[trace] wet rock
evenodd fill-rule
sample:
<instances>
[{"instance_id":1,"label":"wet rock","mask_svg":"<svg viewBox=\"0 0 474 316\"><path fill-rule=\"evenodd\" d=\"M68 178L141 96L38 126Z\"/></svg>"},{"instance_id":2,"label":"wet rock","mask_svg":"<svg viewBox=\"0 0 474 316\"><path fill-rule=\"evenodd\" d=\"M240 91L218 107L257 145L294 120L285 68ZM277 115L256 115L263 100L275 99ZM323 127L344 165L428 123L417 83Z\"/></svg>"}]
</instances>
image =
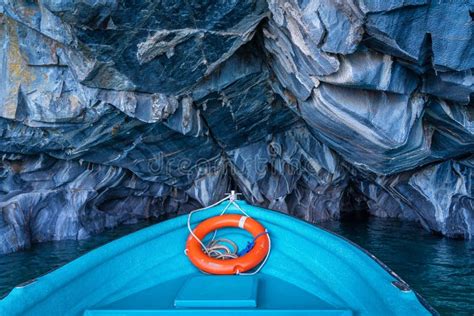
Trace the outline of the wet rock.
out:
<instances>
[{"instance_id":1,"label":"wet rock","mask_svg":"<svg viewBox=\"0 0 474 316\"><path fill-rule=\"evenodd\" d=\"M309 221L316 222L339 217L341 208L342 194L346 188L348 181L348 173L340 166L338 156L326 146L313 137L305 126L299 125L288 131L274 134L265 141L238 148L229 152L229 158L235 179L247 200L274 209L302 218Z\"/></svg>"},{"instance_id":2,"label":"wet rock","mask_svg":"<svg viewBox=\"0 0 474 316\"><path fill-rule=\"evenodd\" d=\"M429 49L432 54L431 63L435 69L463 71L474 67L474 48L472 44L474 34L472 24L472 18L470 14L472 7L468 2L442 2L432 1L428 4L411 6L407 6L402 9L386 12L368 13L367 18L366 30L369 37L367 44L395 56L420 64L424 62L424 49ZM449 27L445 24L449 21Z\"/></svg>"},{"instance_id":3,"label":"wet rock","mask_svg":"<svg viewBox=\"0 0 474 316\"><path fill-rule=\"evenodd\" d=\"M464 105L438 99L434 99L429 105L426 111L426 118L432 127L434 131L432 139L432 146L433 156L437 158L441 158L464 155L473 152L474 144L474 122L473 109L472 105Z\"/></svg>"},{"instance_id":4,"label":"wet rock","mask_svg":"<svg viewBox=\"0 0 474 316\"><path fill-rule=\"evenodd\" d=\"M312 88L319 83L316 76L327 75L336 72L339 67L339 59L319 49L317 44L311 42L311 36L308 43L303 42L299 45L293 44L289 31L279 27L272 19L263 29L265 48L270 53L271 66L280 84L295 96L302 100L306 99L310 96Z\"/></svg>"},{"instance_id":5,"label":"wet rock","mask_svg":"<svg viewBox=\"0 0 474 316\"><path fill-rule=\"evenodd\" d=\"M170 187L163 184L148 182L137 177L130 172L122 168L75 161L58 160L44 155L28 156L3 154L0 170L0 228L1 252L8 252L27 247L33 242L68 239L78 239L85 238L108 227L113 227L122 223L132 223L138 220L152 217L159 218L170 212L176 212L175 207L169 208L170 200L176 200L179 204L200 205L196 202L189 201L185 195L176 195Z\"/></svg>"},{"instance_id":6,"label":"wet rock","mask_svg":"<svg viewBox=\"0 0 474 316\"><path fill-rule=\"evenodd\" d=\"M314 90L311 98L304 102L300 103L301 115L319 138L324 140L339 152L349 161L359 167L378 173L384 174L397 172L413 168L423 162L430 154L430 146L431 132L423 128L422 115L426 99L419 95L407 95L365 90L344 88L326 84L322 84Z\"/></svg>"},{"instance_id":7,"label":"wet rock","mask_svg":"<svg viewBox=\"0 0 474 316\"><path fill-rule=\"evenodd\" d=\"M474 177L474 156L458 160L450 160L424 167L414 172L405 172L396 176L378 177L372 182L361 181L360 190L367 197L368 211L377 216L388 217L395 217L403 219L419 221L425 228L440 234L455 238L468 238L473 235L474 213L473 204L474 189L473 185Z\"/></svg>"},{"instance_id":8,"label":"wet rock","mask_svg":"<svg viewBox=\"0 0 474 316\"><path fill-rule=\"evenodd\" d=\"M322 76L318 78L320 81L336 85L367 90L376 90L409 95L416 89L419 79L414 73L399 63L391 56L378 53L365 47L361 46L358 51L340 58L340 65L337 72L326 76Z\"/></svg>"},{"instance_id":9,"label":"wet rock","mask_svg":"<svg viewBox=\"0 0 474 316\"><path fill-rule=\"evenodd\" d=\"M472 158L474 139L472 104L473 85L472 6L463 2L438 3L422 0L360 1L283 1L279 0L127 2L113 0L93 1L18 1L0 0L0 73L0 155L0 252L4 253L30 246L33 241L85 238L106 228L144 218L173 216L219 200L230 188L239 189L248 201L314 222L338 217L351 208L346 201L360 201L374 215L419 221L426 229L453 237L472 237Z\"/></svg>"},{"instance_id":10,"label":"wet rock","mask_svg":"<svg viewBox=\"0 0 474 316\"><path fill-rule=\"evenodd\" d=\"M207 2L185 1L156 3L152 1L146 1L140 4L112 1L87 3L74 1L45 1L45 7L58 16L71 27L71 32L76 42L70 47L90 61L90 66L81 71L81 83L93 87L117 90L129 90L154 93L181 93L187 91L198 81L210 73L229 57L243 44L251 39L257 25L266 14L266 4L264 0L215 3Z\"/></svg>"},{"instance_id":11,"label":"wet rock","mask_svg":"<svg viewBox=\"0 0 474 316\"><path fill-rule=\"evenodd\" d=\"M364 13L373 12L380 12L389 11L402 8L404 7L411 6L425 5L430 2L427 0L393 0L389 1L373 0L360 0L359 3L360 8Z\"/></svg>"},{"instance_id":12,"label":"wet rock","mask_svg":"<svg viewBox=\"0 0 474 316\"><path fill-rule=\"evenodd\" d=\"M452 217L461 220L447 226L448 218L433 220L436 198L431 194L426 194L427 203L418 205L418 212L410 202L417 194L405 196L392 188L401 187L410 179L417 179L424 165L443 166L445 160L473 153L472 105L472 70L473 54L472 47L473 35L471 7L466 3L430 3L426 1L371 1L347 2L343 5L333 4L339 16L346 15L347 19L333 19L351 24L341 28L331 27L341 31L330 36L322 17L332 16L333 12L321 1L289 2L269 1L269 7L273 14L271 20L263 27L265 45L270 66L279 81L272 87L285 101L291 109L303 119L314 136L343 157L343 164L353 175L351 181L357 184L359 192L346 191L365 199L370 212L377 216L388 216L420 221L428 229L450 236L472 236L472 230L460 222L470 220L462 212L473 213L468 202L460 214L453 205ZM323 48L353 39L350 49L334 51ZM456 27L444 27L455 18ZM466 197L472 197L472 192L467 191ZM452 185L448 190L452 192L456 190ZM354 33L364 37L361 41ZM336 51L337 55L324 55ZM312 14L308 22L305 17Z\"/></svg>"},{"instance_id":13,"label":"wet rock","mask_svg":"<svg viewBox=\"0 0 474 316\"><path fill-rule=\"evenodd\" d=\"M437 74L433 73L427 73L423 81L422 92L447 100L464 104L469 104L471 97L474 93L474 76L472 69L464 71L456 72L441 72Z\"/></svg>"}]
</instances>

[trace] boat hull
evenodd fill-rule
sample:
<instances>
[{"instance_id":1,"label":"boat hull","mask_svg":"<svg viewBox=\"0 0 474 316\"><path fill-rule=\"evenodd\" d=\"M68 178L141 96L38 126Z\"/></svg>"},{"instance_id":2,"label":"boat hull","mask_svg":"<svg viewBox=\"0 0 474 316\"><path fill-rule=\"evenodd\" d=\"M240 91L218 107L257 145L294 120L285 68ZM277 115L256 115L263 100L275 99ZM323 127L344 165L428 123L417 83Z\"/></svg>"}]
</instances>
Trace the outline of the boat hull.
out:
<instances>
[{"instance_id":1,"label":"boat hull","mask_svg":"<svg viewBox=\"0 0 474 316\"><path fill-rule=\"evenodd\" d=\"M394 274L381 265L370 255L346 240L315 226L280 213L249 205L238 200L239 206L265 226L269 232L272 242L271 254L262 270L254 276L212 276L203 274L192 265L184 253L184 249L188 233L186 225L187 217L181 216L155 225L109 243L24 286L14 288L0 303L0 315L145 315L210 314L223 313L228 314L313 315L429 315L436 312L419 299L418 295ZM224 229L218 233L237 241L242 247L249 238L245 231L237 229ZM226 202L217 206L197 213L193 217L193 226L208 217L218 215ZM243 292L245 282L256 283L254 292ZM194 293L206 292L209 297L192 297ZM230 206L228 213L238 213L238 208ZM256 306L244 306L253 298ZM192 284L196 284L196 277L201 279L193 292ZM188 294L179 300L186 288Z\"/></svg>"}]
</instances>

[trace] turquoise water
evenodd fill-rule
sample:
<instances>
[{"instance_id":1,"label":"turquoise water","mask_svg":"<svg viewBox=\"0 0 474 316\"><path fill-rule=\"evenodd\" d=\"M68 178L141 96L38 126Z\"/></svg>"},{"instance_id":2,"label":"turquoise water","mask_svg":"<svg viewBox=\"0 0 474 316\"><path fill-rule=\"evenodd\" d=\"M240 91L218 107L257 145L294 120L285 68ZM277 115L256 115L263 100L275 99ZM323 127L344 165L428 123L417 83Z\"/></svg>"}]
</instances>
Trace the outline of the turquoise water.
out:
<instances>
[{"instance_id":1,"label":"turquoise water","mask_svg":"<svg viewBox=\"0 0 474 316\"><path fill-rule=\"evenodd\" d=\"M418 224L410 222L403 222L398 220L369 217L368 219L354 221L330 222L322 223L321 226L347 238L366 249L387 265L428 301L441 315L474 315L474 241L455 240L433 235L421 229Z\"/></svg>"},{"instance_id":2,"label":"turquoise water","mask_svg":"<svg viewBox=\"0 0 474 316\"><path fill-rule=\"evenodd\" d=\"M33 279L47 273L104 244L118 238L155 223L150 221L145 221L138 224L130 225L123 225L87 239L78 241L74 240L68 240L42 243L36 244L30 249L5 255L0 255L0 297L9 292L14 286Z\"/></svg>"},{"instance_id":3,"label":"turquoise water","mask_svg":"<svg viewBox=\"0 0 474 316\"><path fill-rule=\"evenodd\" d=\"M325 228L333 231L357 243L374 254L396 272L427 300L434 307L443 315L472 315L474 311L474 242L454 240L434 236L420 229L417 224L377 218L370 218L365 220L334 222L328 222L321 225ZM123 226L82 241L65 241L37 244L31 249L7 255L0 256L0 296L6 293L14 286L48 272L101 245L119 237L151 224L151 222L145 222L135 225Z\"/></svg>"}]
</instances>

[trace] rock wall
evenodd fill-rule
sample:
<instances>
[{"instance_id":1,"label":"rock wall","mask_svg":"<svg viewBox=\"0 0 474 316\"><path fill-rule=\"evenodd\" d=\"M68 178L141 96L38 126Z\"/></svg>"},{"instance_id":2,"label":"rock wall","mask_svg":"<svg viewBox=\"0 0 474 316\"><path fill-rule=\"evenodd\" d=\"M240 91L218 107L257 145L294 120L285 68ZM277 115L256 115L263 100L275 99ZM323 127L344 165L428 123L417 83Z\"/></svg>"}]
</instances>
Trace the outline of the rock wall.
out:
<instances>
[{"instance_id":1,"label":"rock wall","mask_svg":"<svg viewBox=\"0 0 474 316\"><path fill-rule=\"evenodd\" d=\"M238 188L248 201L314 222L340 217L341 213L355 210L350 201L359 200L371 214L419 221L426 229L452 237L470 238L474 233L474 83L473 6L464 1L293 0L187 1L53 0L0 0L0 73L0 245L0 252L11 252L41 241L86 237L109 227L150 217L164 218L217 201L231 188Z\"/></svg>"}]
</instances>

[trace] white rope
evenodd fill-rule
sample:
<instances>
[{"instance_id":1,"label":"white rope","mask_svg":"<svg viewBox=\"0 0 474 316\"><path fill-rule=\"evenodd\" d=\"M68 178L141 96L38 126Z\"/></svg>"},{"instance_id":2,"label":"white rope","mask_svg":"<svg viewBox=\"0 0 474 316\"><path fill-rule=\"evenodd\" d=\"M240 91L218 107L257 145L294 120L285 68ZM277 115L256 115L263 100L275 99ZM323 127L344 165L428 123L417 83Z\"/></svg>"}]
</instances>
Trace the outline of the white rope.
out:
<instances>
[{"instance_id":1,"label":"white rope","mask_svg":"<svg viewBox=\"0 0 474 316\"><path fill-rule=\"evenodd\" d=\"M209 253L209 252L207 248L204 244L194 233L191 227L191 218L193 214L199 211L200 211L211 208L218 205L226 200L230 199L230 196L228 196L213 204L203 208L198 209L191 211L188 215L187 222L187 226L188 230L193 237L194 238L198 241L203 248L208 255ZM224 210L224 211L229 207L230 203L229 203ZM186 250L185 248L185 253L187 256Z\"/></svg>"},{"instance_id":2,"label":"white rope","mask_svg":"<svg viewBox=\"0 0 474 316\"><path fill-rule=\"evenodd\" d=\"M230 195L213 204L206 207L194 210L188 214L187 223L187 227L189 232L200 244L208 256L219 259L233 259L238 257L237 252L238 252L238 248L236 244L228 239L223 238L215 239L218 230L215 230L209 243L206 245L195 235L191 227L191 218L194 213L214 207L227 200L230 202L225 206L220 215L223 215L231 205L233 205L248 218L253 218L245 212L235 201L236 194L232 191ZM242 273L237 271L236 275L253 275L258 273L263 267L267 261L271 251L271 239L266 229L265 231L269 244L269 248L266 257L255 271L248 273ZM231 251L229 247L222 244L226 243L232 246L233 250ZM187 255L187 249L184 250L185 254Z\"/></svg>"},{"instance_id":3,"label":"white rope","mask_svg":"<svg viewBox=\"0 0 474 316\"><path fill-rule=\"evenodd\" d=\"M237 253L238 249L238 246L232 241L228 239L222 238L214 240L213 240L207 244L208 251L210 256L217 259L233 259L238 257ZM223 243L226 243L232 246L233 250L232 250Z\"/></svg>"}]
</instances>

